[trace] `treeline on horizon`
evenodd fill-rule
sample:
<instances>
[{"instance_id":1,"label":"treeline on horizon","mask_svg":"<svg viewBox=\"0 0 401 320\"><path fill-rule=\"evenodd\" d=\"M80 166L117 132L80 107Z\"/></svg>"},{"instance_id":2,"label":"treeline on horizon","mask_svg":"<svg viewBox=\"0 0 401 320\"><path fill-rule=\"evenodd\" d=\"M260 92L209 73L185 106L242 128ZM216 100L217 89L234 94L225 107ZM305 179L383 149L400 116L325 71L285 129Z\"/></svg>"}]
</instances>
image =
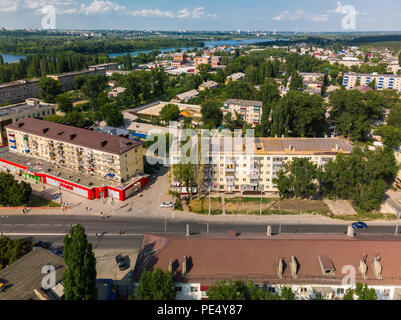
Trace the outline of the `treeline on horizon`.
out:
<instances>
[{"instance_id":1,"label":"treeline on horizon","mask_svg":"<svg viewBox=\"0 0 401 320\"><path fill-rule=\"evenodd\" d=\"M272 42L262 42L254 44L260 46L271 46L275 45L280 46L287 46L294 45L298 43L304 43L313 45L324 46L330 46L335 44L348 45L350 46L355 45L361 45L380 42L401 41L401 34L396 35L380 35L364 36L349 38L349 36L339 37L315 37L317 36L311 37L299 38L291 40L279 40Z\"/></svg>"},{"instance_id":2,"label":"treeline on horizon","mask_svg":"<svg viewBox=\"0 0 401 320\"><path fill-rule=\"evenodd\" d=\"M66 72L76 71L84 69L91 65L110 62L113 60L107 55L87 55L71 52L67 52L63 53L59 53L51 55L29 55L24 59L20 59L18 63L4 64L0 55L0 83L15 81L21 79L45 76L49 74L56 74Z\"/></svg>"},{"instance_id":3,"label":"treeline on horizon","mask_svg":"<svg viewBox=\"0 0 401 320\"><path fill-rule=\"evenodd\" d=\"M152 37L133 39L126 39L119 37L91 38L64 36L50 36L46 35L38 36L4 36L0 34L0 52L6 54L54 54L69 51L84 54L104 54L136 51L180 47L204 47L204 42L199 40L189 39L165 38Z\"/></svg>"}]
</instances>

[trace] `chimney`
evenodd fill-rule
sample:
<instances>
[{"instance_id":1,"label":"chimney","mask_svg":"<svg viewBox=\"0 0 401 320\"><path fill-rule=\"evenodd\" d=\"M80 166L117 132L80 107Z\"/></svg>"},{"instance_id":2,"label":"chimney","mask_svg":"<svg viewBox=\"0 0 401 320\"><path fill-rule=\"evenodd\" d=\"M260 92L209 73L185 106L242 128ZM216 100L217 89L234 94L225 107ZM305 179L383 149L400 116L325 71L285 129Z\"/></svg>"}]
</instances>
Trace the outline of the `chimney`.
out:
<instances>
[{"instance_id":1,"label":"chimney","mask_svg":"<svg viewBox=\"0 0 401 320\"><path fill-rule=\"evenodd\" d=\"M100 142L100 146L103 147L107 144L107 140L103 140Z\"/></svg>"},{"instance_id":2,"label":"chimney","mask_svg":"<svg viewBox=\"0 0 401 320\"><path fill-rule=\"evenodd\" d=\"M325 134L325 138L328 138L328 136L329 135Z\"/></svg>"},{"instance_id":3,"label":"chimney","mask_svg":"<svg viewBox=\"0 0 401 320\"><path fill-rule=\"evenodd\" d=\"M349 224L347 231L347 236L352 237L354 237L354 230L352 226L350 225Z\"/></svg>"},{"instance_id":4,"label":"chimney","mask_svg":"<svg viewBox=\"0 0 401 320\"><path fill-rule=\"evenodd\" d=\"M76 136L76 134L70 134L70 140L73 140Z\"/></svg>"},{"instance_id":5,"label":"chimney","mask_svg":"<svg viewBox=\"0 0 401 320\"><path fill-rule=\"evenodd\" d=\"M339 146L340 145L336 144L335 149L336 152L340 151L339 150Z\"/></svg>"},{"instance_id":6,"label":"chimney","mask_svg":"<svg viewBox=\"0 0 401 320\"><path fill-rule=\"evenodd\" d=\"M283 279L284 269L284 260L280 258L278 262L277 269L277 275L279 279Z\"/></svg>"},{"instance_id":7,"label":"chimney","mask_svg":"<svg viewBox=\"0 0 401 320\"><path fill-rule=\"evenodd\" d=\"M284 134L283 133L281 137L284 138Z\"/></svg>"},{"instance_id":8,"label":"chimney","mask_svg":"<svg viewBox=\"0 0 401 320\"><path fill-rule=\"evenodd\" d=\"M187 256L184 256L183 264L182 269L182 276L185 277L186 277L187 273Z\"/></svg>"},{"instance_id":9,"label":"chimney","mask_svg":"<svg viewBox=\"0 0 401 320\"><path fill-rule=\"evenodd\" d=\"M293 147L290 143L289 145L289 151L291 152L293 149Z\"/></svg>"},{"instance_id":10,"label":"chimney","mask_svg":"<svg viewBox=\"0 0 401 320\"><path fill-rule=\"evenodd\" d=\"M18 128L20 128L24 126L24 122L20 122L19 124L18 122Z\"/></svg>"},{"instance_id":11,"label":"chimney","mask_svg":"<svg viewBox=\"0 0 401 320\"><path fill-rule=\"evenodd\" d=\"M269 238L272 234L272 230L271 225L268 225L267 228L267 232L266 233Z\"/></svg>"},{"instance_id":12,"label":"chimney","mask_svg":"<svg viewBox=\"0 0 401 320\"><path fill-rule=\"evenodd\" d=\"M290 266L291 274L293 279L297 279L298 277L297 273L298 271L298 264L297 260L293 255L291 259Z\"/></svg>"},{"instance_id":13,"label":"chimney","mask_svg":"<svg viewBox=\"0 0 401 320\"><path fill-rule=\"evenodd\" d=\"M363 259L360 261L359 270L361 273L362 278L366 280L367 276L367 271L368 267L364 260Z\"/></svg>"},{"instance_id":14,"label":"chimney","mask_svg":"<svg viewBox=\"0 0 401 320\"><path fill-rule=\"evenodd\" d=\"M168 268L168 272L171 273L172 273L172 260L171 257L169 263Z\"/></svg>"},{"instance_id":15,"label":"chimney","mask_svg":"<svg viewBox=\"0 0 401 320\"><path fill-rule=\"evenodd\" d=\"M49 128L43 128L42 131L42 133L45 133L49 131Z\"/></svg>"},{"instance_id":16,"label":"chimney","mask_svg":"<svg viewBox=\"0 0 401 320\"><path fill-rule=\"evenodd\" d=\"M373 272L374 272L376 279L382 279L382 267L380 261L379 263L380 258L375 256L372 263Z\"/></svg>"},{"instance_id":17,"label":"chimney","mask_svg":"<svg viewBox=\"0 0 401 320\"><path fill-rule=\"evenodd\" d=\"M190 237L188 236L192 235L190 233L190 226L188 223L186 226L186 236Z\"/></svg>"}]
</instances>

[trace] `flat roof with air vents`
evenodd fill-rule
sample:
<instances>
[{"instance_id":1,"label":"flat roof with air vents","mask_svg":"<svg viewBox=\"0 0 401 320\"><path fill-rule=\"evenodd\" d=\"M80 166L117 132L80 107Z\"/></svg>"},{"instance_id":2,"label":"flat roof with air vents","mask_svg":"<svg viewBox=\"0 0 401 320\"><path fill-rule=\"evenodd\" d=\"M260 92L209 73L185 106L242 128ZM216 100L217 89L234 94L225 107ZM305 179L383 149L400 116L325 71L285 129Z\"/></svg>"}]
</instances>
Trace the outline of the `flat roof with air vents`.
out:
<instances>
[{"instance_id":1,"label":"flat roof with air vents","mask_svg":"<svg viewBox=\"0 0 401 320\"><path fill-rule=\"evenodd\" d=\"M26 118L9 125L5 128L35 135L62 142L69 143L80 146L114 154L121 154L126 152L131 149L135 148L143 144L141 142L132 140L118 136L109 135L107 134L56 123L40 120L30 118Z\"/></svg>"}]
</instances>

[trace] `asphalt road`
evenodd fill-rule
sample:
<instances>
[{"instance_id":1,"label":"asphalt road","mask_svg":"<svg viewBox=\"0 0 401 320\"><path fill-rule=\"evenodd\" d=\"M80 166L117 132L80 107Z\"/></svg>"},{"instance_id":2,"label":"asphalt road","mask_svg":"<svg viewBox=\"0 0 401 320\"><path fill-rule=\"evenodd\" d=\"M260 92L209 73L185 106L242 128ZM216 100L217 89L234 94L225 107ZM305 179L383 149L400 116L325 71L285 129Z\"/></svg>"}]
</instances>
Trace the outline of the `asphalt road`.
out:
<instances>
[{"instance_id":1,"label":"asphalt road","mask_svg":"<svg viewBox=\"0 0 401 320\"><path fill-rule=\"evenodd\" d=\"M186 224L190 224L191 233L204 233L208 231L211 233L223 233L230 229L234 229L238 232L243 233L266 233L266 224L236 223L211 223L207 226L205 222L199 222L167 219L166 224L164 219L129 217L112 217L105 219L100 217L78 216L0 216L0 232L6 235L15 236L45 236L52 237L62 236L67 233L71 225L78 223L83 224L89 237L97 234L103 234L103 238L115 238L140 237L146 232L172 232L185 233L186 228ZM314 225L302 224L272 224L272 233L321 233L325 234L332 233L346 233L348 224L344 223L343 225L335 224ZM358 230L359 233L368 234L386 234L391 235L395 233L396 227L396 222L392 225L371 225L365 230ZM398 233L401 234L401 226ZM118 235L121 229L122 235Z\"/></svg>"}]
</instances>

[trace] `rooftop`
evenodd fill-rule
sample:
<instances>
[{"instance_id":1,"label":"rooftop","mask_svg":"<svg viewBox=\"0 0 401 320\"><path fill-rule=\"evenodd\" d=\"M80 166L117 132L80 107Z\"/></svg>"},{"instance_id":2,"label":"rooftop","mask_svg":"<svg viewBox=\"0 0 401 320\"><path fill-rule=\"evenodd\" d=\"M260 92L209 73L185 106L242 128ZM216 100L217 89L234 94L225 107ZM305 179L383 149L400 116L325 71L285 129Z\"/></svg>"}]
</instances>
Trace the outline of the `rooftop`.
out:
<instances>
[{"instance_id":1,"label":"rooftop","mask_svg":"<svg viewBox=\"0 0 401 320\"><path fill-rule=\"evenodd\" d=\"M42 288L42 280L44 276L42 273L43 266L48 265L54 266L56 270L56 284L62 280L62 275L65 269L64 259L48 250L38 247L22 257L15 262L0 271L0 281L5 282L10 285L5 291L0 293L0 300L39 300L34 291L34 290Z\"/></svg>"},{"instance_id":2,"label":"rooftop","mask_svg":"<svg viewBox=\"0 0 401 320\"><path fill-rule=\"evenodd\" d=\"M15 104L3 107L0 107L0 117L8 116L16 114L23 113L30 110L39 109L45 107L49 107L51 106L55 108L58 106L55 104L49 104L41 102L39 100L35 99L27 99L27 101L22 103ZM39 102L37 103L39 104L31 104L30 101L36 101L35 100Z\"/></svg>"},{"instance_id":3,"label":"rooftop","mask_svg":"<svg viewBox=\"0 0 401 320\"><path fill-rule=\"evenodd\" d=\"M255 138L255 143L256 153L264 154L267 153L279 152L299 154L335 154L339 152L346 153L352 152L353 146L349 141L339 138Z\"/></svg>"},{"instance_id":4,"label":"rooftop","mask_svg":"<svg viewBox=\"0 0 401 320\"><path fill-rule=\"evenodd\" d=\"M19 80L12 82L0 84L0 88L4 88L12 86L17 86L22 85L28 83L38 83L40 80L36 78L32 79L24 80Z\"/></svg>"},{"instance_id":5,"label":"rooftop","mask_svg":"<svg viewBox=\"0 0 401 320\"><path fill-rule=\"evenodd\" d=\"M245 100L241 99L228 99L223 103L226 105L231 104L245 106L262 106L262 101Z\"/></svg>"},{"instance_id":6,"label":"rooftop","mask_svg":"<svg viewBox=\"0 0 401 320\"><path fill-rule=\"evenodd\" d=\"M131 149L135 148L142 144L142 142L136 141L121 137L79 128L62 124L29 118L26 118L9 125L6 128L32 134L54 140L68 143L105 152L115 154L121 154L126 152Z\"/></svg>"},{"instance_id":7,"label":"rooftop","mask_svg":"<svg viewBox=\"0 0 401 320\"><path fill-rule=\"evenodd\" d=\"M401 257L395 253L401 249L401 239L396 236L363 236L351 238L344 235L276 235L269 237L262 234L234 235L228 234L197 234L187 237L183 234L145 234L140 252L137 259L134 271L134 279L137 281L143 269L152 270L160 268L166 271L171 260L174 267L175 281L200 282L206 284L225 279L230 280L242 279L268 283L285 283L300 284L304 283L340 285L343 278L342 267L350 264L359 270L360 261L364 260L368 266L367 276L366 280L362 279L361 274L357 270L356 281L373 285L401 285ZM377 279L373 270L372 263L375 257L382 266L382 280ZM298 264L298 277L294 279L291 275L290 263L293 256ZM277 267L279 259L283 259L285 264L283 275L283 279L279 279L277 273ZM181 274L184 256L187 257L188 276L184 279Z\"/></svg>"}]
</instances>

